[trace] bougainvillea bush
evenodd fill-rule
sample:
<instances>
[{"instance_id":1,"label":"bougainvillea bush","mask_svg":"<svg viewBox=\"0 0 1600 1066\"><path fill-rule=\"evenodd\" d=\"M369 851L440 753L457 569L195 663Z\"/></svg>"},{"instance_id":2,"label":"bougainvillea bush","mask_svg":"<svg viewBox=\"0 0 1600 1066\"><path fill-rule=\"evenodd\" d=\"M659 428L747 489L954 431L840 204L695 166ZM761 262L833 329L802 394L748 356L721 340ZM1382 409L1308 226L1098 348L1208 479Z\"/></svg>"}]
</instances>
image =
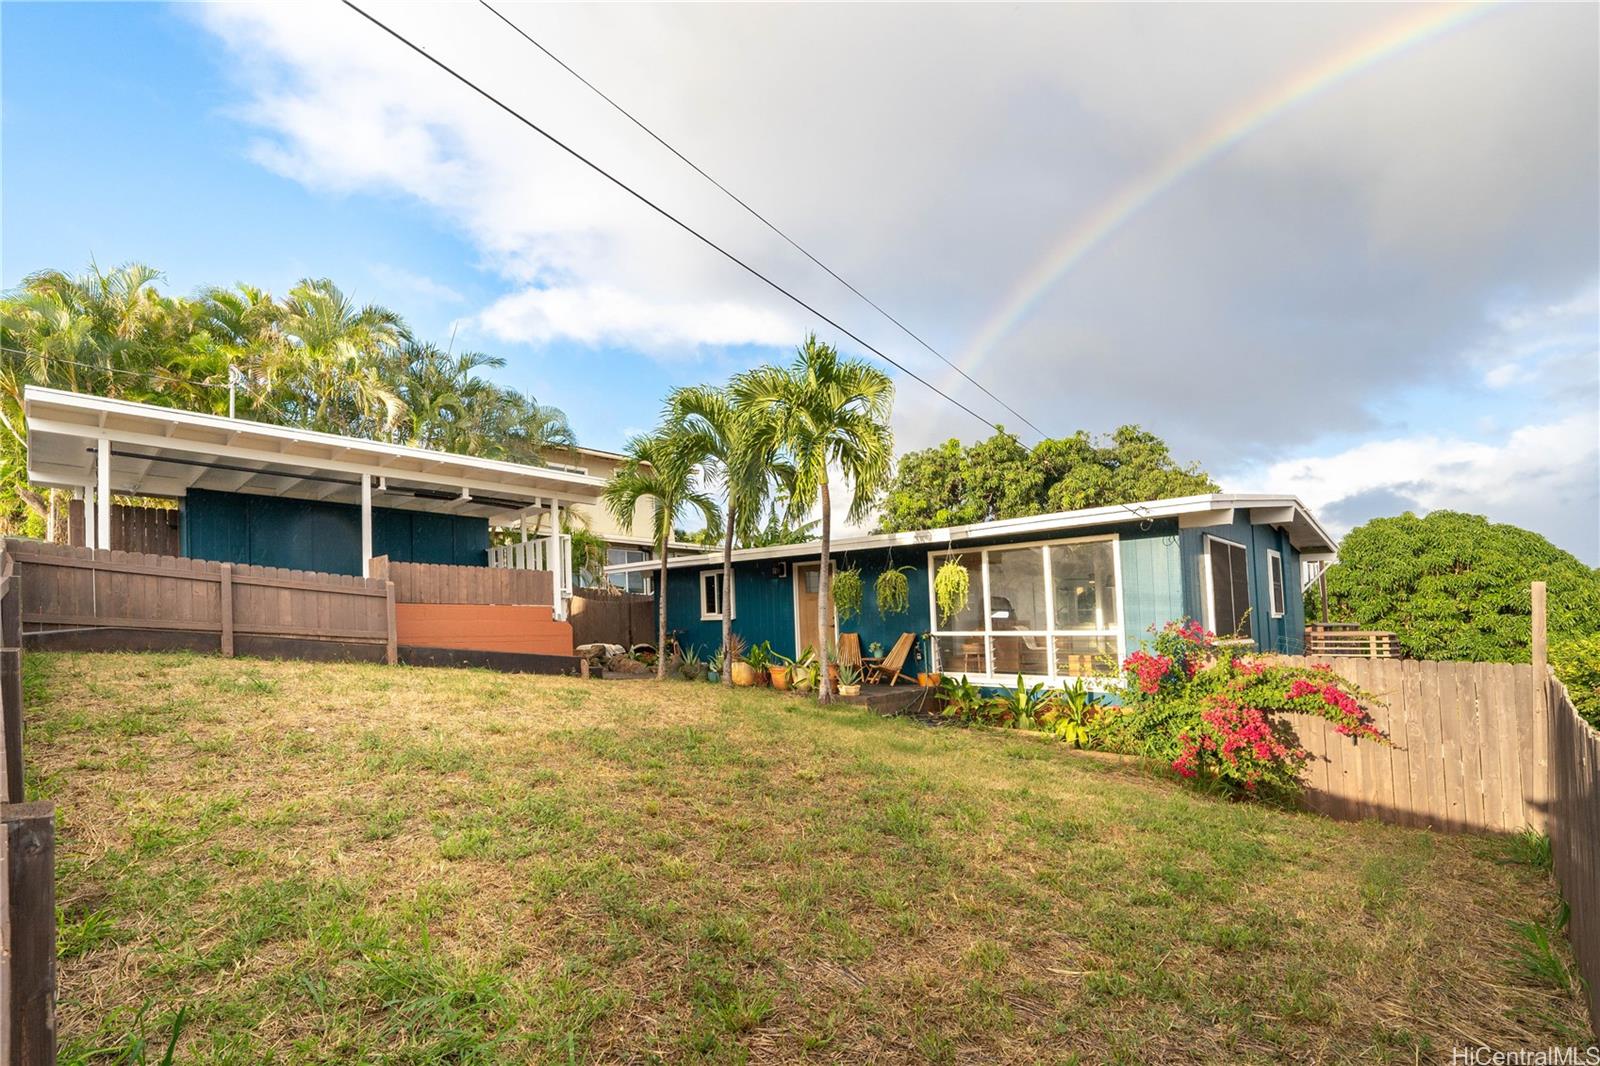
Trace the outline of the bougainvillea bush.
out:
<instances>
[{"instance_id":1,"label":"bougainvillea bush","mask_svg":"<svg viewBox=\"0 0 1600 1066\"><path fill-rule=\"evenodd\" d=\"M1123 662L1126 685L1123 705L1096 718L1093 738L1097 746L1159 759L1187 778L1245 793L1291 794L1299 790L1302 770L1310 758L1283 713L1316 715L1332 723L1335 730L1360 742L1388 743L1388 739L1374 724L1366 706L1372 698L1326 668L1293 666L1267 656L1245 655L1218 646L1215 636L1194 621L1170 622Z\"/></svg>"}]
</instances>

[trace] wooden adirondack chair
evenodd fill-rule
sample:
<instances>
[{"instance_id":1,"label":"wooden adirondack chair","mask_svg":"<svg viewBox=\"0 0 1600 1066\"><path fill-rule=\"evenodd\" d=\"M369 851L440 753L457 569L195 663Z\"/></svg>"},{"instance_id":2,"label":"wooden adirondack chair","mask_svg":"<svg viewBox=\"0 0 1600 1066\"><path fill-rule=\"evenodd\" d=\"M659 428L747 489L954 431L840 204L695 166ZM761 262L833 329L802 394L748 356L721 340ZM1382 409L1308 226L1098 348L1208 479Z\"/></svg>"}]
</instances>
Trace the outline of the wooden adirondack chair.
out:
<instances>
[{"instance_id":1,"label":"wooden adirondack chair","mask_svg":"<svg viewBox=\"0 0 1600 1066\"><path fill-rule=\"evenodd\" d=\"M897 640L887 655L880 660L864 659L864 678L868 683L879 684L886 683L892 686L905 676L904 667L912 649L915 638L914 633L903 633Z\"/></svg>"},{"instance_id":2,"label":"wooden adirondack chair","mask_svg":"<svg viewBox=\"0 0 1600 1066\"><path fill-rule=\"evenodd\" d=\"M837 662L842 666L847 664L855 667L858 672L864 671L864 665L859 634L855 633L840 633L837 648Z\"/></svg>"}]
</instances>

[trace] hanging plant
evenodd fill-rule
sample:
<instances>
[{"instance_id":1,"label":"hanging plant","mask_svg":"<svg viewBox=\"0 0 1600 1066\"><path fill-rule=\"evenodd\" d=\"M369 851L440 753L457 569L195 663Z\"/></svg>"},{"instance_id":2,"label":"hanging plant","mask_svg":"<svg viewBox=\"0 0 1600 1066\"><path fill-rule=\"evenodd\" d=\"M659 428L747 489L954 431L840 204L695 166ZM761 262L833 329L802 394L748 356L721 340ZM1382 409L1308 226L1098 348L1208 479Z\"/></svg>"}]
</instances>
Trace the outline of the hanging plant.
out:
<instances>
[{"instance_id":1,"label":"hanging plant","mask_svg":"<svg viewBox=\"0 0 1600 1066\"><path fill-rule=\"evenodd\" d=\"M905 613L909 607L909 587L907 575L911 567L906 566L884 570L875 580L875 595L878 612L884 617Z\"/></svg>"},{"instance_id":2,"label":"hanging plant","mask_svg":"<svg viewBox=\"0 0 1600 1066\"><path fill-rule=\"evenodd\" d=\"M841 623L859 614L861 609L863 586L859 567L835 572L832 583L832 594L837 617Z\"/></svg>"},{"instance_id":3,"label":"hanging plant","mask_svg":"<svg viewBox=\"0 0 1600 1066\"><path fill-rule=\"evenodd\" d=\"M970 592L970 575L966 567L961 564L961 556L956 556L940 566L935 575L935 593L941 624L947 624L953 617L967 606Z\"/></svg>"}]
</instances>

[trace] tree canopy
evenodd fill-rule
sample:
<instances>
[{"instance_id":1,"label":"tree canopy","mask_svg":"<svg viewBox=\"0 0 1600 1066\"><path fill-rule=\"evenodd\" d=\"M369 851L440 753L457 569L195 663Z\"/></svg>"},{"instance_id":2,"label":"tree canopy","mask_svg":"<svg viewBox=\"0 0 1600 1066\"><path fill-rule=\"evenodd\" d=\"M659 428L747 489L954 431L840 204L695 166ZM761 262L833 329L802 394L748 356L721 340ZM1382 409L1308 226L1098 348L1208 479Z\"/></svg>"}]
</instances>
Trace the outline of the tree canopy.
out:
<instances>
[{"instance_id":1,"label":"tree canopy","mask_svg":"<svg viewBox=\"0 0 1600 1066\"><path fill-rule=\"evenodd\" d=\"M483 378L477 371L505 365L497 358L473 352L451 353L415 338L397 313L380 306L358 306L329 279L302 279L281 298L255 286L207 287L190 297L165 295L156 288L161 273L140 263L105 271L94 264L81 276L54 270L37 271L0 298L0 530L26 528L30 512L42 514L45 501L25 485L23 389L34 384L213 413L227 412L230 372L237 373L236 413L256 420L539 465L544 449L574 446L572 431L562 411Z\"/></svg>"},{"instance_id":2,"label":"tree canopy","mask_svg":"<svg viewBox=\"0 0 1600 1066\"><path fill-rule=\"evenodd\" d=\"M1436 510L1422 519L1411 513L1372 520L1347 534L1339 547L1339 561L1326 572L1330 618L1358 623L1362 628L1396 632L1405 654L1421 658L1485 661L1529 661L1531 638L1530 582L1544 580L1548 588L1548 623L1551 642L1600 632L1600 574L1538 534L1512 525L1491 523L1484 516ZM1307 617L1315 617L1319 607L1315 585L1308 594Z\"/></svg>"},{"instance_id":3,"label":"tree canopy","mask_svg":"<svg viewBox=\"0 0 1600 1066\"><path fill-rule=\"evenodd\" d=\"M969 447L956 440L903 456L883 505L879 528L885 532L930 528L1219 491L1215 482L1195 464L1179 465L1162 439L1136 425L1124 425L1107 436L1094 436L1083 430L1068 437L1043 440L1030 449L1004 430Z\"/></svg>"}]
</instances>

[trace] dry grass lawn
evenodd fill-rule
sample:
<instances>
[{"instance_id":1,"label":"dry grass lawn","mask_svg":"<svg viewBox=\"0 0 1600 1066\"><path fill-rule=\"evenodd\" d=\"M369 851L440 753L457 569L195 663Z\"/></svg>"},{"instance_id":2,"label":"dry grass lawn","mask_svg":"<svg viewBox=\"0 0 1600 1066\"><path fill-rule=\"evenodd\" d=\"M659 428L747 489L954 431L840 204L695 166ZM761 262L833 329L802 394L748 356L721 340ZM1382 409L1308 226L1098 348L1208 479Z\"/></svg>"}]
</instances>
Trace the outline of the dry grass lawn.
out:
<instances>
[{"instance_id":1,"label":"dry grass lawn","mask_svg":"<svg viewBox=\"0 0 1600 1066\"><path fill-rule=\"evenodd\" d=\"M863 1062L1438 1061L1466 1042L1502 1047L1574 1043L1587 1033L1579 1000L1535 972L1513 922L1549 923L1559 904L1551 878L1508 842L1344 823L1205 797L1157 774L1014 734L935 729L781 695L681 683L581 681L476 672L132 655L29 655L27 748L36 794L58 802L63 1061L158 1060L176 1010L185 1009L177 1061L817 1061Z\"/></svg>"}]
</instances>

